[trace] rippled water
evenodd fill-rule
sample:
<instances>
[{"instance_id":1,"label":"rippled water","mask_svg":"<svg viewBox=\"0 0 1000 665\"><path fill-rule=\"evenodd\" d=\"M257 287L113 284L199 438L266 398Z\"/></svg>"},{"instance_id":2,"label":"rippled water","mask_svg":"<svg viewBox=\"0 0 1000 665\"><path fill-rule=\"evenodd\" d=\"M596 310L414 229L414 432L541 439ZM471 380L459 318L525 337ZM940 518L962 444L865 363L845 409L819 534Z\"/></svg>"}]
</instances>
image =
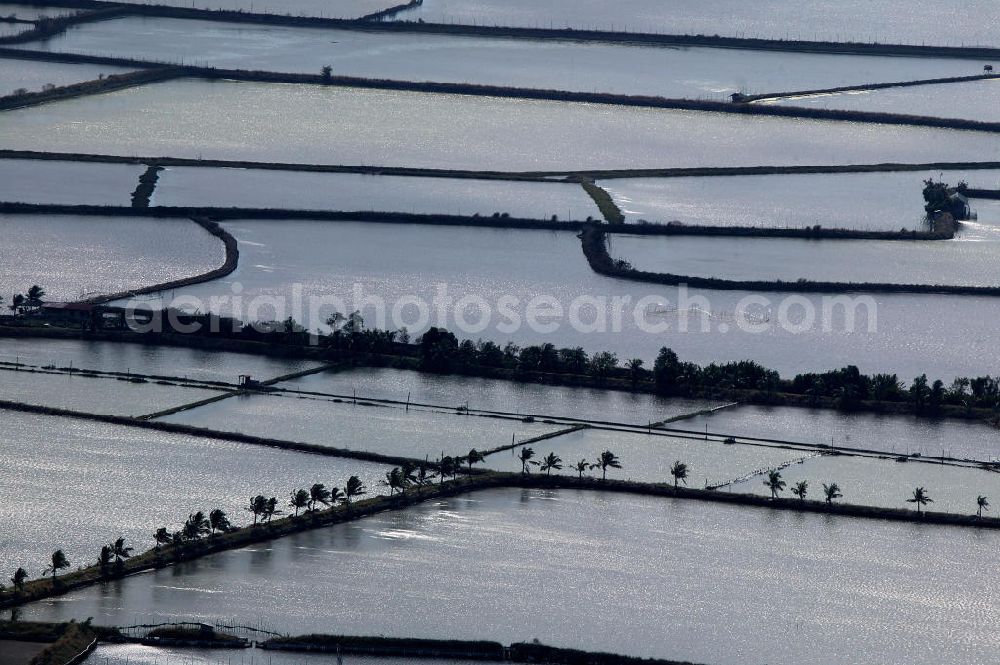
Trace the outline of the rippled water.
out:
<instances>
[{"instance_id":1,"label":"rippled water","mask_svg":"<svg viewBox=\"0 0 1000 665\"><path fill-rule=\"evenodd\" d=\"M491 170L539 170L781 164L812 164L1000 160L1000 138L989 134L925 128L745 116L598 105L294 85L180 80L59 102L44 108L9 110L0 129L0 147L114 154Z\"/></svg>"},{"instance_id":2,"label":"rippled water","mask_svg":"<svg viewBox=\"0 0 1000 665\"><path fill-rule=\"evenodd\" d=\"M698 417L671 425L681 429L704 431L706 427L714 433L879 450L899 454L920 453L926 456L946 454L953 457L988 461L1000 457L1000 430L981 422L956 420L938 420L908 416L839 413L835 411L786 407L744 406L736 409L725 409L708 416Z\"/></svg>"},{"instance_id":3,"label":"rippled water","mask_svg":"<svg viewBox=\"0 0 1000 665\"><path fill-rule=\"evenodd\" d=\"M54 215L0 215L0 234L5 240L0 246L0 293L8 303L13 293L23 293L33 284L44 286L49 301L78 299L82 296L113 293L199 274L219 267L225 258L222 243L188 220L131 218L82 217Z\"/></svg>"},{"instance_id":4,"label":"rippled water","mask_svg":"<svg viewBox=\"0 0 1000 665\"><path fill-rule=\"evenodd\" d=\"M319 482L341 486L351 474L360 476L372 494L381 492L377 481L385 472L379 465L207 439L45 416L7 412L3 413L3 444L0 448L0 499L17 510L7 511L0 546L0 558L6 566L23 566L34 577L40 573L53 550L64 548L74 568L96 562L101 545L122 535L138 552L152 547L154 530L162 526L177 530L191 511L224 508L236 525L253 521L243 508L250 496L260 493L277 496L284 504L290 490Z\"/></svg>"},{"instance_id":5,"label":"rippled water","mask_svg":"<svg viewBox=\"0 0 1000 665\"><path fill-rule=\"evenodd\" d=\"M311 294L335 296L343 301L340 312L364 309L368 326L389 327L408 326L414 337L420 330L418 312L406 307L395 320L389 307L405 296L418 296L430 304L443 284L452 299L472 294L485 298L493 311L488 327L461 336L522 344L548 342L561 346L581 346L590 351L612 350L622 359L643 357L648 368L662 346L674 348L684 359L702 363L750 358L788 374L855 364L865 372L889 370L910 378L925 372L949 381L955 376L1000 372L1000 357L993 343L1000 302L994 298L899 295L878 297L874 331L869 330L865 310L860 308L853 332L839 319L832 320L829 333L820 326L804 331L772 325L760 335L724 326L725 318L711 320L702 328L700 317L648 319L642 298L690 307L706 307L723 316L749 294L741 292L691 291L681 299L679 289L612 280L593 273L583 258L578 240L572 233L421 227L375 224L240 221L226 225L241 241L241 267L230 277L183 291L201 299L203 312L209 308L209 297L230 297L217 305L227 312L237 282L245 299L258 294L292 296L295 283L302 284L303 304ZM567 307L580 296L607 297L606 315L600 319L581 301L581 326L572 326L566 309L555 332L527 324L527 303L540 294L552 295ZM518 298L521 326L512 332L498 327L507 321L496 308L502 295ZM375 307L354 296L355 283L364 297L380 297L388 303L384 320L373 315ZM612 297L629 298L620 332L615 332ZM289 299L283 312L262 306L255 317L281 319L292 313ZM317 307L309 327L318 328L336 306ZM457 330L454 307L447 308L442 324ZM671 326L667 330L638 327L637 319ZM758 293L775 307L786 294ZM821 296L805 296L818 313L824 311ZM468 321L481 324L473 309L468 309ZM606 324L604 333L593 325L601 320Z\"/></svg>"},{"instance_id":6,"label":"rippled water","mask_svg":"<svg viewBox=\"0 0 1000 665\"><path fill-rule=\"evenodd\" d=\"M57 86L69 85L99 78L100 75L122 74L131 71L124 68L101 65L58 63L4 58L0 60L0 96L11 94L16 90L22 88L32 92L40 92L45 85L50 84ZM30 28L30 24L18 24L0 23L0 36L19 33ZM0 15L6 16L10 13L0 4ZM21 17L20 10L12 10Z\"/></svg>"},{"instance_id":7,"label":"rippled water","mask_svg":"<svg viewBox=\"0 0 1000 665\"><path fill-rule=\"evenodd\" d=\"M486 457L485 466L501 471L522 472L522 465L518 456L523 448L530 447L535 453L535 463L552 453L562 458L563 468L550 473L577 476L581 473L572 467L581 459L593 464L605 450L610 450L621 459L622 469L607 469L608 478L660 483L673 483L670 468L676 460L688 464L689 474L686 482L689 487L701 488L710 485L720 485L803 457L806 453L762 446L725 445L718 441L709 441L648 434L637 434L600 430L583 430ZM593 477L603 477L602 470L586 470L583 475ZM529 465L529 471L542 473L539 469Z\"/></svg>"},{"instance_id":8,"label":"rippled water","mask_svg":"<svg viewBox=\"0 0 1000 665\"><path fill-rule=\"evenodd\" d=\"M131 206L131 194L138 184L138 178L146 170L143 165L87 163L40 160L0 159L0 200L12 202L64 204L69 205L102 205Z\"/></svg>"},{"instance_id":9,"label":"rippled water","mask_svg":"<svg viewBox=\"0 0 1000 665\"><path fill-rule=\"evenodd\" d=\"M91 665L252 665L256 662L271 665L332 665L338 662L336 655L300 653L275 651L258 651L214 649L167 648L128 644L101 644L85 662ZM406 665L415 662L411 659L347 655L341 657L343 665ZM473 665L478 662L452 659L443 660L430 658L420 658L419 662L425 665Z\"/></svg>"},{"instance_id":10,"label":"rippled water","mask_svg":"<svg viewBox=\"0 0 1000 665\"><path fill-rule=\"evenodd\" d=\"M265 380L314 367L318 364L310 361L176 347L102 342L85 340L64 340L0 338L0 361L38 366L70 367L110 372L121 372L237 383L240 375L245 374Z\"/></svg>"},{"instance_id":11,"label":"rippled water","mask_svg":"<svg viewBox=\"0 0 1000 665\"><path fill-rule=\"evenodd\" d=\"M577 28L637 32L686 33L780 39L794 39L959 45L982 44L996 45L998 24L989 0L979 0L963 3L952 0L944 2L892 0L809 0L793 3L782 0L761 0L751 3L734 0L677 0L673 2L658 0L626 0L612 4L594 0L559 0L540 4L527 0L425 0L422 6L399 15L400 20L553 28L573 27Z\"/></svg>"},{"instance_id":12,"label":"rippled water","mask_svg":"<svg viewBox=\"0 0 1000 665\"><path fill-rule=\"evenodd\" d=\"M1000 286L1000 270L996 266L1000 255L1000 234L991 241L963 242L958 240L930 242L847 240L820 241L799 239L682 237L661 236L657 237L617 235L611 243L613 257L626 259L638 270L679 275L737 280L758 280L850 282L878 282L900 284L981 286Z\"/></svg>"},{"instance_id":13,"label":"rippled water","mask_svg":"<svg viewBox=\"0 0 1000 665\"><path fill-rule=\"evenodd\" d=\"M782 477L790 488L802 479L809 483L809 497L820 501L823 497L823 484L836 483L840 486L844 502L856 504L915 509L915 504L907 502L917 487L924 487L933 501L926 510L967 515L977 514L977 496L1000 497L1000 474L975 468L962 468L914 461L902 463L889 459L869 459L840 456L815 458L782 470ZM754 478L734 485L728 491L771 495L761 478Z\"/></svg>"},{"instance_id":14,"label":"rippled water","mask_svg":"<svg viewBox=\"0 0 1000 665\"><path fill-rule=\"evenodd\" d=\"M555 215L562 219L582 220L588 217L600 218L600 213L593 201L578 184L386 176L257 170L173 167L162 172L151 204L166 206L203 206L321 210L399 212L490 216L496 213L506 213L514 218L547 219Z\"/></svg>"},{"instance_id":15,"label":"rippled water","mask_svg":"<svg viewBox=\"0 0 1000 665\"><path fill-rule=\"evenodd\" d=\"M470 377L433 374L384 368L365 368L316 374L278 385L284 388L344 395L354 395L405 402L409 396L410 402L452 407L467 405L471 409L508 412L529 415L599 420L642 425L720 405L717 401L670 399L639 393L514 382Z\"/></svg>"},{"instance_id":16,"label":"rippled water","mask_svg":"<svg viewBox=\"0 0 1000 665\"><path fill-rule=\"evenodd\" d=\"M902 664L989 662L999 645L997 583L991 575L998 535L985 531L902 524L660 499L573 492L490 491L434 503L305 534L77 592L25 608L22 618L54 620L92 616L97 624L121 624L189 618L259 620L277 630L455 638L486 638L508 641L537 639L552 644L705 663ZM436 581L445 569L448 583Z\"/></svg>"},{"instance_id":17,"label":"rippled water","mask_svg":"<svg viewBox=\"0 0 1000 665\"><path fill-rule=\"evenodd\" d=\"M799 106L862 111L896 113L965 119L988 122L1000 122L1000 80L983 81L886 89L804 97L792 97L773 102L788 106Z\"/></svg>"},{"instance_id":18,"label":"rippled water","mask_svg":"<svg viewBox=\"0 0 1000 665\"><path fill-rule=\"evenodd\" d=\"M675 221L693 225L724 226L799 227L819 225L829 228L852 228L880 230L919 229L925 226L922 195L923 179L934 178L954 185L964 179L973 187L995 188L1000 180L1000 171L939 171L887 173L743 176L699 178L648 178L607 180L599 182L612 196L630 222L646 221L660 223ZM973 201L974 208L985 202Z\"/></svg>"},{"instance_id":19,"label":"rippled water","mask_svg":"<svg viewBox=\"0 0 1000 665\"><path fill-rule=\"evenodd\" d=\"M161 5L185 7L194 7L199 9L220 10L298 16L355 19L374 12L380 11L392 5L393 0L338 0L334 3L327 0L124 0L123 4L152 5Z\"/></svg>"},{"instance_id":20,"label":"rippled water","mask_svg":"<svg viewBox=\"0 0 1000 665\"><path fill-rule=\"evenodd\" d=\"M560 41L496 39L429 34L323 30L143 17L130 17L81 25L47 41L31 44L31 48L68 52L97 53L172 62L275 71L317 73L328 64L336 74L421 81L459 82L680 97L724 99L733 92L768 93L835 87L878 81L911 80L979 73L983 65L977 60L851 56L820 54L798 54L722 49L649 47Z\"/></svg>"},{"instance_id":21,"label":"rippled water","mask_svg":"<svg viewBox=\"0 0 1000 665\"><path fill-rule=\"evenodd\" d=\"M188 387L160 385L154 382L137 384L122 380L107 378L92 378L81 375L59 375L2 369L0 373L0 399L94 413L130 416L140 416L216 396L219 392Z\"/></svg>"},{"instance_id":22,"label":"rippled water","mask_svg":"<svg viewBox=\"0 0 1000 665\"><path fill-rule=\"evenodd\" d=\"M165 421L286 440L301 441L331 447L380 453L384 455L436 459L442 454L463 455L473 448L484 450L531 438L560 428L542 423L525 423L515 420L468 416L458 414L350 403L338 403L323 399L309 399L269 395L251 395L222 401L165 417Z\"/></svg>"}]
</instances>

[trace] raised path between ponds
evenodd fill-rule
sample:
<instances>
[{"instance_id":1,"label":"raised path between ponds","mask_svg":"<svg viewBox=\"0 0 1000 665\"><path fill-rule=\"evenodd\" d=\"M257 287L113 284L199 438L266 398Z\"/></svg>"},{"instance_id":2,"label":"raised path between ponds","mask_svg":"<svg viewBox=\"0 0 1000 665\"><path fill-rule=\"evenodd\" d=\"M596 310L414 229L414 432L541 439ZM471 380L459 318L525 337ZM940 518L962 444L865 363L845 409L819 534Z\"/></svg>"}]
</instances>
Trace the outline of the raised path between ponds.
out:
<instances>
[{"instance_id":1,"label":"raised path between ponds","mask_svg":"<svg viewBox=\"0 0 1000 665\"><path fill-rule=\"evenodd\" d=\"M482 473L436 484L413 487L392 496L381 496L297 517L288 516L263 524L242 527L228 533L146 551L127 560L121 572L103 574L96 564L62 576L56 581L46 578L28 582L23 591L8 590L0 593L0 607L13 607L67 593L71 591L220 552L236 549L297 533L355 520L389 510L400 510L422 503L492 489L586 490L743 506L754 509L779 510L940 526L1000 530L1000 518L932 512L917 513L907 510L783 498L772 499L752 494L728 493L668 485L533 474Z\"/></svg>"},{"instance_id":2,"label":"raised path between ponds","mask_svg":"<svg viewBox=\"0 0 1000 665\"><path fill-rule=\"evenodd\" d=\"M658 46L706 47L774 51L973 59L1000 60L1000 49L986 46L933 46L925 45L729 37L714 35L698 35L622 32L565 28L555 29L516 27L499 27L453 24L439 24L421 21L374 21L362 19L333 19L155 5L129 5L123 8L126 14L261 24L385 32L444 34L511 38L515 39L577 41ZM123 9L121 4L96 0L24 0L23 4L56 6L83 9Z\"/></svg>"}]
</instances>

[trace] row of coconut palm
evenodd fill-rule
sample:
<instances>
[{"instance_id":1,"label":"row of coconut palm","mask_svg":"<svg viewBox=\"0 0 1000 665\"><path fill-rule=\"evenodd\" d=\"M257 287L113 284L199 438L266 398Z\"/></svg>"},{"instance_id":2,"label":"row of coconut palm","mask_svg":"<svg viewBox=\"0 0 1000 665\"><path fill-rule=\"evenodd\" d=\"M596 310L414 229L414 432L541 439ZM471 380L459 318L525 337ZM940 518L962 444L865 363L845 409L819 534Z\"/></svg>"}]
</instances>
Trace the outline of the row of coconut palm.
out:
<instances>
[{"instance_id":1,"label":"row of coconut palm","mask_svg":"<svg viewBox=\"0 0 1000 665\"><path fill-rule=\"evenodd\" d=\"M553 470L558 471L564 469L562 458L552 452L539 460L535 460L535 451L530 447L523 447L518 454L518 458L521 463L523 474L529 474L531 467L538 467L539 471L550 475ZM596 461L591 462L583 458L569 467L578 473L578 477L582 478L587 471L598 469L602 470L602 480L606 480L608 468L621 469L622 465L617 455L610 450L606 450L599 455Z\"/></svg>"},{"instance_id":2,"label":"row of coconut palm","mask_svg":"<svg viewBox=\"0 0 1000 665\"><path fill-rule=\"evenodd\" d=\"M905 502L915 504L918 515L922 513L924 507L934 502L926 488L917 486ZM763 484L770 490L772 498L779 498L780 493L787 487L787 483L782 479L781 471L771 470ZM823 493L826 503L831 504L835 500L843 497L840 486L834 482L822 484ZM809 483L806 479L794 484L789 490L800 500L805 500L809 490ZM990 505L987 496L979 495L976 500L977 515L980 519L984 510L988 510Z\"/></svg>"}]
</instances>

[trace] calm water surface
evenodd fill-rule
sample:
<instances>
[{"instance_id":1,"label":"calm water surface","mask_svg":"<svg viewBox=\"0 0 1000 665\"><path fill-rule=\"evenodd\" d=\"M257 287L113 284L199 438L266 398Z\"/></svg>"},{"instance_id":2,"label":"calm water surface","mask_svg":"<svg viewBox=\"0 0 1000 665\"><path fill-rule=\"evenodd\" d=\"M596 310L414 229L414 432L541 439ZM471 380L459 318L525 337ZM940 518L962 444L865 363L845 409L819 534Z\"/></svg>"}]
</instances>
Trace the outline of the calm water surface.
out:
<instances>
[{"instance_id":1,"label":"calm water surface","mask_svg":"<svg viewBox=\"0 0 1000 665\"><path fill-rule=\"evenodd\" d=\"M922 195L923 181L931 177L954 185L964 178L972 187L993 188L1000 186L1000 172L988 170L842 174L810 174L692 178L646 178L606 180L598 183L609 192L630 222L642 220L658 223L677 221L693 225L722 226L797 227L818 225L829 228L852 228L877 230L922 229L925 224ZM985 202L972 201L974 209Z\"/></svg>"},{"instance_id":2,"label":"calm water surface","mask_svg":"<svg viewBox=\"0 0 1000 665\"><path fill-rule=\"evenodd\" d=\"M599 105L295 85L179 80L64 101L37 108L7 111L0 132L0 147L113 154L493 170L540 170L780 164L815 164L1000 160L1000 137L990 134L938 129L745 116Z\"/></svg>"},{"instance_id":3,"label":"calm water surface","mask_svg":"<svg viewBox=\"0 0 1000 665\"><path fill-rule=\"evenodd\" d=\"M77 11L71 8L53 7L39 7L31 5L26 5L14 3L0 3L0 15L5 16L15 15L18 18L28 20L34 20L39 18L60 16L73 13Z\"/></svg>"},{"instance_id":4,"label":"calm water surface","mask_svg":"<svg viewBox=\"0 0 1000 665\"><path fill-rule=\"evenodd\" d=\"M243 509L252 495L267 493L285 503L290 490L320 482L341 487L350 475L359 475L372 494L382 491L377 482L386 469L378 465L200 438L53 417L6 412L3 421L4 442L0 449L0 495L6 504L19 506L7 514L0 542L0 558L8 567L22 565L34 577L41 572L54 549L63 548L74 567L96 562L101 545L122 535L140 552L153 546L153 532L162 526L177 530L192 511L224 508L236 525L248 524L253 518Z\"/></svg>"},{"instance_id":5,"label":"calm water surface","mask_svg":"<svg viewBox=\"0 0 1000 665\"><path fill-rule=\"evenodd\" d=\"M812 281L843 282L877 282L899 284L982 286L1000 286L1000 270L996 267L1000 253L1000 233L992 241L964 242L960 240L929 242L850 240L815 241L802 239L679 237L615 236L611 243L613 257L626 259L638 270L698 277L711 277L735 280L768 280L795 281L802 278Z\"/></svg>"},{"instance_id":6,"label":"calm water surface","mask_svg":"<svg viewBox=\"0 0 1000 665\"><path fill-rule=\"evenodd\" d=\"M149 4L185 7L194 7L200 9L234 11L310 17L356 19L392 6L392 0L338 0L334 3L327 0L125 0L124 4L151 5Z\"/></svg>"},{"instance_id":7,"label":"calm water surface","mask_svg":"<svg viewBox=\"0 0 1000 665\"><path fill-rule=\"evenodd\" d=\"M405 402L409 396L410 402L450 407L465 405L472 409L532 415L607 421L642 425L720 405L717 401L670 399L639 393L523 383L462 376L452 376L383 368L366 368L310 375L278 386L284 388L344 395L352 395Z\"/></svg>"},{"instance_id":8,"label":"calm water surface","mask_svg":"<svg viewBox=\"0 0 1000 665\"><path fill-rule=\"evenodd\" d=\"M997 583L992 575L998 536L992 532L888 523L671 500L572 492L550 493L510 490L478 493L305 534L77 592L25 608L23 618L54 620L92 616L97 624L125 624L160 620L238 618L297 633L332 632L513 641L537 638L546 643L704 663L904 664L989 662L999 645ZM448 584L417 582L434 578L447 569Z\"/></svg>"},{"instance_id":9,"label":"calm water surface","mask_svg":"<svg viewBox=\"0 0 1000 665\"><path fill-rule=\"evenodd\" d=\"M0 96L11 94L16 90L22 88L32 92L39 92L47 84L58 86L68 85L99 78L100 75L110 75L126 73L132 70L102 65L58 63L4 58L0 60ZM31 27L27 24L0 23L0 36L17 34ZM21 17L21 10L7 10L0 4L0 15L7 16L12 12Z\"/></svg>"},{"instance_id":10,"label":"calm water surface","mask_svg":"<svg viewBox=\"0 0 1000 665\"><path fill-rule=\"evenodd\" d=\"M219 267L224 259L224 249L221 242L187 219L168 219L81 217L55 215L0 215L0 232L6 240L0 245L0 293L8 303L12 294L25 292L31 285L38 284L46 289L49 301L72 300L85 296L112 293L200 274Z\"/></svg>"},{"instance_id":11,"label":"calm water surface","mask_svg":"<svg viewBox=\"0 0 1000 665\"><path fill-rule=\"evenodd\" d=\"M751 4L735 0L677 0L669 3L658 0L631 0L610 4L595 0L558 0L541 4L526 0L425 0L422 6L399 15L400 20L552 28L573 28L643 32L677 33L793 39L959 45L981 44L996 45L998 23L987 0L932 2L928 0L846 0L842 2L814 0L792 3L782 0L760 0ZM954 31L940 29L943 25L954 26Z\"/></svg>"},{"instance_id":12,"label":"calm water surface","mask_svg":"<svg viewBox=\"0 0 1000 665\"><path fill-rule=\"evenodd\" d=\"M216 396L219 392L188 387L160 385L154 382L139 384L111 378L95 378L71 374L50 374L0 369L0 396L5 400L96 413L130 416L140 416Z\"/></svg>"},{"instance_id":13,"label":"calm water surface","mask_svg":"<svg viewBox=\"0 0 1000 665\"><path fill-rule=\"evenodd\" d=\"M121 372L237 383L242 373L265 380L318 366L310 361L176 347L113 343L84 340L59 340L0 338L0 361L42 367L47 365L112 372Z\"/></svg>"},{"instance_id":14,"label":"calm water surface","mask_svg":"<svg viewBox=\"0 0 1000 665\"><path fill-rule=\"evenodd\" d=\"M118 56L221 67L290 72L316 73L328 63L337 74L390 79L468 83L681 97L725 99L733 92L769 93L837 87L877 81L912 80L980 73L982 62L950 59L797 54L722 49L649 47L550 40L520 40L411 33L389 33L310 29L145 17L127 17L81 25L49 40L31 44L32 49Z\"/></svg>"},{"instance_id":15,"label":"calm water surface","mask_svg":"<svg viewBox=\"0 0 1000 665\"><path fill-rule=\"evenodd\" d=\"M988 122L1000 122L1000 80L983 81L866 91L804 97L791 97L768 103L779 103L783 105L877 112L898 113L927 116L957 118Z\"/></svg>"},{"instance_id":16,"label":"calm water surface","mask_svg":"<svg viewBox=\"0 0 1000 665\"><path fill-rule=\"evenodd\" d=\"M439 293L456 299L472 294L485 298L493 311L484 331L473 307L467 308L465 319L478 326L461 336L522 344L550 342L558 346L581 346L590 351L614 350L620 359L640 357L650 366L661 346L673 347L683 359L703 363L751 358L791 376L800 372L856 364L864 372L891 370L905 378L927 373L950 382L954 376L1000 372L1000 356L995 347L995 321L1000 315L1000 301L993 298L898 295L875 297L877 317L870 330L865 309L860 308L853 330L834 317L828 333L819 326L803 331L774 325L759 334L722 326L726 319L712 319L702 328L700 317L648 318L643 298L677 305L707 307L722 317L749 294L741 292L691 291L682 298L679 289L612 280L593 273L583 258L578 240L572 233L421 227L375 224L238 221L226 225L241 241L241 268L227 278L183 291L200 299L203 312L209 309L209 297L229 297L217 303L219 311L231 311L234 286L239 282L245 299L260 294L292 296L295 283L301 284L305 305L310 295L334 296L342 302L316 307L309 327L318 329L335 308L342 312L362 308L369 326L396 328L406 324L413 336L421 332L419 311L403 307L395 320L390 306L411 295L430 303ZM596 309L581 302L579 327L572 326L566 309L555 332L527 324L526 309L530 300L539 295L552 295L567 307L580 296L606 297L605 317L597 318ZM499 326L507 322L495 305L504 294L518 299L522 325L512 332ZM612 297L630 298L620 332L615 332ZM290 304L282 312L262 305L253 318L281 320L292 313ZM380 297L387 303L384 320L380 322L374 305L364 303L363 297ZM442 324L457 330L454 307L447 307ZM760 294L774 307L786 295L765 292ZM806 296L817 312L822 312L822 297ZM640 328L635 319L668 327ZM593 324L605 322L605 333ZM355 283L363 296L355 298Z\"/></svg>"},{"instance_id":17,"label":"calm water surface","mask_svg":"<svg viewBox=\"0 0 1000 665\"><path fill-rule=\"evenodd\" d=\"M340 404L328 400L259 395L253 395L226 400L165 417L165 421L286 440L301 441L325 446L414 458L437 458L442 454L463 455L473 448L480 450L490 449L557 430L558 426L512 420L470 416L421 410L348 403Z\"/></svg>"},{"instance_id":18,"label":"calm water surface","mask_svg":"<svg viewBox=\"0 0 1000 665\"><path fill-rule=\"evenodd\" d=\"M129 164L110 164L40 160L0 159L0 201L76 205L102 205L131 206L131 194L138 184L138 178L145 170L145 166Z\"/></svg>"},{"instance_id":19,"label":"calm water surface","mask_svg":"<svg viewBox=\"0 0 1000 665\"><path fill-rule=\"evenodd\" d=\"M580 186L575 184L408 177L234 169L172 167L161 173L152 204L166 206L204 206L322 210L400 212L425 214L490 215L501 212L517 218L548 219L555 215L562 219L582 220L588 217L600 218L600 213L593 201Z\"/></svg>"}]
</instances>

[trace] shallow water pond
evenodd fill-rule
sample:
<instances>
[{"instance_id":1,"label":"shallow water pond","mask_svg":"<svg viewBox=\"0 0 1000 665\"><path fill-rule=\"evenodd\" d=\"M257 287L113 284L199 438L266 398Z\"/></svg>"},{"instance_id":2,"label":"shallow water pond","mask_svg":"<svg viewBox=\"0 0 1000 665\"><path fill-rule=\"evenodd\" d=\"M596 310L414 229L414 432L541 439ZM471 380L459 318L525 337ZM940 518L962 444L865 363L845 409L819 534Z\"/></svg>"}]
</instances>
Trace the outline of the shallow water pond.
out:
<instances>
[{"instance_id":1,"label":"shallow water pond","mask_svg":"<svg viewBox=\"0 0 1000 665\"><path fill-rule=\"evenodd\" d=\"M45 204L129 206L140 175L146 170L145 166L134 164L113 164L61 161L13 159L0 159L0 201Z\"/></svg>"},{"instance_id":2,"label":"shallow water pond","mask_svg":"<svg viewBox=\"0 0 1000 665\"><path fill-rule=\"evenodd\" d=\"M96 79L103 76L127 73L132 70L113 66L86 64L74 64L16 59L2 57L0 61L0 96L9 95L20 89L32 92L41 92L46 85L63 86ZM13 24L0 22L0 37L19 33L30 28L29 24ZM7 14L0 4L0 15Z\"/></svg>"},{"instance_id":3,"label":"shallow water pond","mask_svg":"<svg viewBox=\"0 0 1000 665\"><path fill-rule=\"evenodd\" d=\"M0 559L8 566L22 566L35 578L55 549L64 549L74 568L96 562L101 545L122 535L139 552L154 546L153 533L160 527L178 530L188 515L197 510L225 509L234 524L243 525L253 520L244 507L256 493L277 497L284 505L291 490L320 482L341 487L350 475L359 475L372 494L382 492L378 482L386 470L382 466L345 459L322 457L206 438L185 436L50 416L3 412L3 444L0 449L0 499L19 508L7 515L0 540Z\"/></svg>"},{"instance_id":4,"label":"shallow water pond","mask_svg":"<svg viewBox=\"0 0 1000 665\"><path fill-rule=\"evenodd\" d=\"M497 490L435 502L212 557L26 606L22 618L53 620L93 616L96 623L113 625L189 619L237 619L280 631L361 634L512 641L538 639L548 644L704 663L796 662L808 665L923 662L978 663L990 660L1000 644L997 584L991 571L999 536L994 532L882 522L674 500L598 493ZM448 584L413 581L433 579L447 569ZM324 612L313 611L321 598Z\"/></svg>"}]
</instances>

